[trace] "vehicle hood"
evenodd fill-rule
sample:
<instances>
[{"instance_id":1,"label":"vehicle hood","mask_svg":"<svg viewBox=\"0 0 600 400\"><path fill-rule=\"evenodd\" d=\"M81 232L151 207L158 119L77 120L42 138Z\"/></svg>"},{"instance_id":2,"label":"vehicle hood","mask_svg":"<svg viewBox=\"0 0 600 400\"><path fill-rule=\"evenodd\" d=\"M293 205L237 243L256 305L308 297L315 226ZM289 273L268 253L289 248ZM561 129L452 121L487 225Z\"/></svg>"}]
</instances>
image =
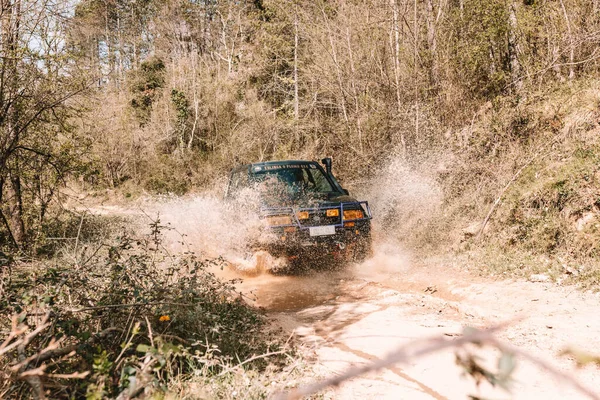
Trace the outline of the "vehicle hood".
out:
<instances>
[{"instance_id":1,"label":"vehicle hood","mask_svg":"<svg viewBox=\"0 0 600 400\"><path fill-rule=\"evenodd\" d=\"M297 196L273 197L264 198L262 202L262 207L284 207L305 208L309 208L323 206L334 206L343 202L356 202L357 200L351 196L339 193L312 193L310 194Z\"/></svg>"}]
</instances>

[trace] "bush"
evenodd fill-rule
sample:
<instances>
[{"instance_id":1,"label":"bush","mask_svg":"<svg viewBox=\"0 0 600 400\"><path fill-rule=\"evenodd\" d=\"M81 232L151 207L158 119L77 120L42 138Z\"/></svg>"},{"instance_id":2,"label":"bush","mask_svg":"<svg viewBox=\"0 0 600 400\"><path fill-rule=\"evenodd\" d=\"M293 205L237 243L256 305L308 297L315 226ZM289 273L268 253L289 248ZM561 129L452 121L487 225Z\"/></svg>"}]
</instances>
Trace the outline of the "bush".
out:
<instances>
[{"instance_id":1,"label":"bush","mask_svg":"<svg viewBox=\"0 0 600 400\"><path fill-rule=\"evenodd\" d=\"M0 332L0 393L9 398L22 398L32 391L35 398L43 398L45 392L51 398L100 398L165 392L172 377L199 371L207 377L253 357L243 368L262 370L268 365L278 365L280 359L254 356L269 353L281 354L281 344L274 335L265 333L265 318L248 305L235 292L232 282L223 282L207 269L221 266L222 260L201 260L193 254L170 255L162 246L161 225L156 221L149 235L137 238L122 236L109 245L103 245L82 252L71 262L57 260L33 266L16 266L15 272L0 285L4 292L0 302L0 315L6 322Z\"/></svg>"}]
</instances>

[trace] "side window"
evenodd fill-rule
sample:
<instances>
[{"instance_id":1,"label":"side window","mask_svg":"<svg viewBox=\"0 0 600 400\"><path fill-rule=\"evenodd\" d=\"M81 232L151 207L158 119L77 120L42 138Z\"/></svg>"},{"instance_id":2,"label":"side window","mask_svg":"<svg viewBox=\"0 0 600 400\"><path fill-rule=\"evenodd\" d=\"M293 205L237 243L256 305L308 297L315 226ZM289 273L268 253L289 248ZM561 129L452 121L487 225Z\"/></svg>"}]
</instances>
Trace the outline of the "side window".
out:
<instances>
[{"instance_id":1,"label":"side window","mask_svg":"<svg viewBox=\"0 0 600 400\"><path fill-rule=\"evenodd\" d=\"M320 173L320 171L316 170L312 170L310 174L311 174L311 179L317 191L326 192L331 192L332 188L330 184L324 174Z\"/></svg>"},{"instance_id":2,"label":"side window","mask_svg":"<svg viewBox=\"0 0 600 400\"><path fill-rule=\"evenodd\" d=\"M317 185L316 184L312 176L307 169L303 169L302 171L303 175L303 183L307 189L312 190L314 190Z\"/></svg>"}]
</instances>

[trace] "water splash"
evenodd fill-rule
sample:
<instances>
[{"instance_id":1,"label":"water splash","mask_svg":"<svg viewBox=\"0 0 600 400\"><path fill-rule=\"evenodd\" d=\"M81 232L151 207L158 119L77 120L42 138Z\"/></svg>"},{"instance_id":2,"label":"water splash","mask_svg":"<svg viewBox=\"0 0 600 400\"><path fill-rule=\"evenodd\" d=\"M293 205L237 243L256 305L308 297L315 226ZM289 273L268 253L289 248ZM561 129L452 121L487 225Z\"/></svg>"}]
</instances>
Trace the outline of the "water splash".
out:
<instances>
[{"instance_id":1,"label":"water splash","mask_svg":"<svg viewBox=\"0 0 600 400\"><path fill-rule=\"evenodd\" d=\"M255 275L273 269L281 268L284 261L273 257L264 251L260 251L260 246L268 243L275 239L265 228L264 220L260 219L258 213L250 207L240 207L239 204L225 201L217 195L208 194L172 199L161 203L157 207L162 223L167 225L170 229L166 232L166 242L172 252L190 251L209 257L222 257L234 268L240 272L249 275ZM256 194L249 191L240 195L245 199L241 203L252 204L255 200Z\"/></svg>"},{"instance_id":2,"label":"water splash","mask_svg":"<svg viewBox=\"0 0 600 400\"><path fill-rule=\"evenodd\" d=\"M213 189L213 193L170 199L162 202L157 207L163 221L174 229L168 233L168 244L173 251L192 251L211 257L222 256L238 272L246 276L255 276L265 272L285 268L286 260L273 257L257 244L266 244L275 238L264 229L264 221L260 219L254 207L262 193L247 188L237 193L238 202L226 202ZM370 201L374 216L373 224L374 256L356 271L368 270L378 274L404 270L411 257L406 238L425 225L432 219L440 208L442 193L429 168L414 168L399 158L391 160L379 174L357 190L358 198ZM254 205L245 207L239 204ZM323 270L328 267L319 265Z\"/></svg>"}]
</instances>

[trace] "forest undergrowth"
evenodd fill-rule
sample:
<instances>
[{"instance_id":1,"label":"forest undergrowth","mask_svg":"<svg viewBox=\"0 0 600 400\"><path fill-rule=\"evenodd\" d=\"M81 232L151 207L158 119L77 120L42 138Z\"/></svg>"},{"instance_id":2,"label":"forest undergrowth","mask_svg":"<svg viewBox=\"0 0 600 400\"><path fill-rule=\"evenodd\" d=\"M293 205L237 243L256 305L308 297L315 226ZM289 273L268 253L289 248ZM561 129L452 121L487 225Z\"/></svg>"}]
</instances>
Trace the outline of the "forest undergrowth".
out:
<instances>
[{"instance_id":1,"label":"forest undergrowth","mask_svg":"<svg viewBox=\"0 0 600 400\"><path fill-rule=\"evenodd\" d=\"M205 259L192 253L171 254L163 245L163 226L156 220L150 225L148 234L133 234L127 226L111 233L112 240L90 241L82 234L76 243L63 247L54 257L33 261L15 260L9 265L3 264L0 285L0 319L9 322L0 326L0 397L13 399L104 398L129 399L139 397L158 399L169 398L264 398L268 393L289 383L302 369L302 357L296 352L294 340L271 327L260 310L250 307L235 290L232 281L223 281L210 272L223 267L223 259Z\"/></svg>"}]
</instances>

